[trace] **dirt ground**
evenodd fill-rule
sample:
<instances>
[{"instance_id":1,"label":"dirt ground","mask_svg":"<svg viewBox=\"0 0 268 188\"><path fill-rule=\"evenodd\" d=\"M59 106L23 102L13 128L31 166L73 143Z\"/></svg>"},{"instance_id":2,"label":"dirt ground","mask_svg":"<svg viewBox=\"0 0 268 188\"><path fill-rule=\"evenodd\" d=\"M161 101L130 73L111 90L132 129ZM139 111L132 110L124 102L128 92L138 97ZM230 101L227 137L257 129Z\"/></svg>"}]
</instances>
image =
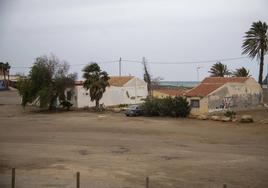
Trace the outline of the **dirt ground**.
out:
<instances>
[{"instance_id":1,"label":"dirt ground","mask_svg":"<svg viewBox=\"0 0 268 188\"><path fill-rule=\"evenodd\" d=\"M244 113L252 114L256 121L251 124L229 123L188 119L156 118L135 117L129 118L119 113L109 113L99 114L84 112L38 113L30 112L28 108L24 111L19 104L19 98L16 91L1 91L0 96L0 188L10 188L11 178L11 167L16 167L16 188L75 188L75 173L80 170L81 176L81 188L138 188L145 187L145 177L150 176L150 187L157 188L163 187L168 188L221 188L223 184L227 184L227 188L268 188L268 125L261 120L268 120L268 111L263 109Z\"/></svg>"}]
</instances>

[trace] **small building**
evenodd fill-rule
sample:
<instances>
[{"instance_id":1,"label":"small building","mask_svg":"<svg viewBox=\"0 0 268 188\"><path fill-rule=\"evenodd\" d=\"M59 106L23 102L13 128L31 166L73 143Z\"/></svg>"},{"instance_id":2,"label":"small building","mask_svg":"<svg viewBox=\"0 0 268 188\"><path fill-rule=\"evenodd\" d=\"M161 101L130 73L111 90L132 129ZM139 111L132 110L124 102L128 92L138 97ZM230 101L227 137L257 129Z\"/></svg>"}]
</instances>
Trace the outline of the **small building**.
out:
<instances>
[{"instance_id":1,"label":"small building","mask_svg":"<svg viewBox=\"0 0 268 188\"><path fill-rule=\"evenodd\" d=\"M158 98L174 97L178 96L182 96L190 89L182 88L158 88L160 89L155 89L152 91L153 97Z\"/></svg>"},{"instance_id":2,"label":"small building","mask_svg":"<svg viewBox=\"0 0 268 188\"><path fill-rule=\"evenodd\" d=\"M6 90L8 86L7 79L6 81L7 77L8 76L4 76L4 71L2 67L0 65L0 90Z\"/></svg>"},{"instance_id":3,"label":"small building","mask_svg":"<svg viewBox=\"0 0 268 188\"><path fill-rule=\"evenodd\" d=\"M257 107L258 105L262 104L263 100L263 92L261 87L253 78L247 77L208 77L203 80L199 85L192 89L188 91L185 95L190 103L191 107L191 113L196 115L201 114L207 114L212 112L219 111L227 109L234 110L240 110L244 109Z\"/></svg>"},{"instance_id":4,"label":"small building","mask_svg":"<svg viewBox=\"0 0 268 188\"><path fill-rule=\"evenodd\" d=\"M142 103L146 98L148 94L147 87L147 83L143 80L133 76L110 76L109 82L110 86L106 88L106 90L101 100L100 99L100 104L104 104L104 106L111 106L123 104L135 104ZM95 102L90 100L89 90L83 89L83 81L77 81L74 89L67 91L67 100L70 100L73 104L73 106L78 108L89 107L95 106Z\"/></svg>"},{"instance_id":5,"label":"small building","mask_svg":"<svg viewBox=\"0 0 268 188\"><path fill-rule=\"evenodd\" d=\"M3 71L2 73L0 68L0 90L5 90L9 88L10 87L15 87L15 86L19 79L24 78L26 77L22 75L8 75L4 76L3 73Z\"/></svg>"}]
</instances>

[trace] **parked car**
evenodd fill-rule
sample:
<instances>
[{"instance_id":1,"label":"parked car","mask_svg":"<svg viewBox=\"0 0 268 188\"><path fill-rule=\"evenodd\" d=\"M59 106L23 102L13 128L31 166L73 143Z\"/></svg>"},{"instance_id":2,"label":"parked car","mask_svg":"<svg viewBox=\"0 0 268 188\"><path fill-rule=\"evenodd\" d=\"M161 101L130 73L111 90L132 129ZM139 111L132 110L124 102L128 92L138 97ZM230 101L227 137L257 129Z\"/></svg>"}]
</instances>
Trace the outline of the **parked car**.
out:
<instances>
[{"instance_id":1,"label":"parked car","mask_svg":"<svg viewBox=\"0 0 268 188\"><path fill-rule=\"evenodd\" d=\"M139 105L132 105L130 106L126 109L125 114L127 116L138 116L142 115L142 111Z\"/></svg>"}]
</instances>

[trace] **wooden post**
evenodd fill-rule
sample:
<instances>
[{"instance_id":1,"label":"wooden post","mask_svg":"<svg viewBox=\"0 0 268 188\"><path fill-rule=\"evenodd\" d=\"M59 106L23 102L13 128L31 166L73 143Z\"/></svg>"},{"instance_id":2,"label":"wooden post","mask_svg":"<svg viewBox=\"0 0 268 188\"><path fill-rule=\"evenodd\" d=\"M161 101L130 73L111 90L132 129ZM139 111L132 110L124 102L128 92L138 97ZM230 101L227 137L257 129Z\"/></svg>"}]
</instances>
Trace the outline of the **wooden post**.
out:
<instances>
[{"instance_id":1,"label":"wooden post","mask_svg":"<svg viewBox=\"0 0 268 188\"><path fill-rule=\"evenodd\" d=\"M149 177L146 177L146 188L149 188Z\"/></svg>"},{"instance_id":2,"label":"wooden post","mask_svg":"<svg viewBox=\"0 0 268 188\"><path fill-rule=\"evenodd\" d=\"M11 187L14 188L15 188L15 168L12 168L12 174Z\"/></svg>"},{"instance_id":3,"label":"wooden post","mask_svg":"<svg viewBox=\"0 0 268 188\"><path fill-rule=\"evenodd\" d=\"M227 188L227 185L225 184L223 184L223 188Z\"/></svg>"},{"instance_id":4,"label":"wooden post","mask_svg":"<svg viewBox=\"0 0 268 188\"><path fill-rule=\"evenodd\" d=\"M76 188L80 188L80 172L77 172L76 177Z\"/></svg>"}]
</instances>

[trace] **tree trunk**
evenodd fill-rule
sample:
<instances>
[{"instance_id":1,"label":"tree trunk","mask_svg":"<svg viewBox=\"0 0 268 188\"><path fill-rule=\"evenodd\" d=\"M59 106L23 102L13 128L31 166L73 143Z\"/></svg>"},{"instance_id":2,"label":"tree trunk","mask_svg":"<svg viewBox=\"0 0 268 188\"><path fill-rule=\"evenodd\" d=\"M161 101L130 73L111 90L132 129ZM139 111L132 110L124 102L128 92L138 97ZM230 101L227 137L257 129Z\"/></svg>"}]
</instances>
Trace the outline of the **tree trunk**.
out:
<instances>
[{"instance_id":1,"label":"tree trunk","mask_svg":"<svg viewBox=\"0 0 268 188\"><path fill-rule=\"evenodd\" d=\"M47 109L51 110L55 110L57 106L56 105L55 103L57 102L58 95L57 95L53 97L52 98L49 103L49 108Z\"/></svg>"},{"instance_id":2,"label":"tree trunk","mask_svg":"<svg viewBox=\"0 0 268 188\"><path fill-rule=\"evenodd\" d=\"M96 110L99 110L99 100L96 100L95 102L95 106Z\"/></svg>"},{"instance_id":3,"label":"tree trunk","mask_svg":"<svg viewBox=\"0 0 268 188\"><path fill-rule=\"evenodd\" d=\"M3 71L4 79L4 83L6 89L7 86L6 75L5 68Z\"/></svg>"},{"instance_id":4,"label":"tree trunk","mask_svg":"<svg viewBox=\"0 0 268 188\"><path fill-rule=\"evenodd\" d=\"M7 72L8 76L7 74L8 77L7 86L7 88L9 88L10 78L9 71Z\"/></svg>"},{"instance_id":5,"label":"tree trunk","mask_svg":"<svg viewBox=\"0 0 268 188\"><path fill-rule=\"evenodd\" d=\"M264 54L263 50L261 50L260 61L259 72L259 76L258 83L262 86L263 77L263 73L264 59Z\"/></svg>"},{"instance_id":6,"label":"tree trunk","mask_svg":"<svg viewBox=\"0 0 268 188\"><path fill-rule=\"evenodd\" d=\"M52 99L49 104L48 110L53 110L54 108L54 100Z\"/></svg>"}]
</instances>

